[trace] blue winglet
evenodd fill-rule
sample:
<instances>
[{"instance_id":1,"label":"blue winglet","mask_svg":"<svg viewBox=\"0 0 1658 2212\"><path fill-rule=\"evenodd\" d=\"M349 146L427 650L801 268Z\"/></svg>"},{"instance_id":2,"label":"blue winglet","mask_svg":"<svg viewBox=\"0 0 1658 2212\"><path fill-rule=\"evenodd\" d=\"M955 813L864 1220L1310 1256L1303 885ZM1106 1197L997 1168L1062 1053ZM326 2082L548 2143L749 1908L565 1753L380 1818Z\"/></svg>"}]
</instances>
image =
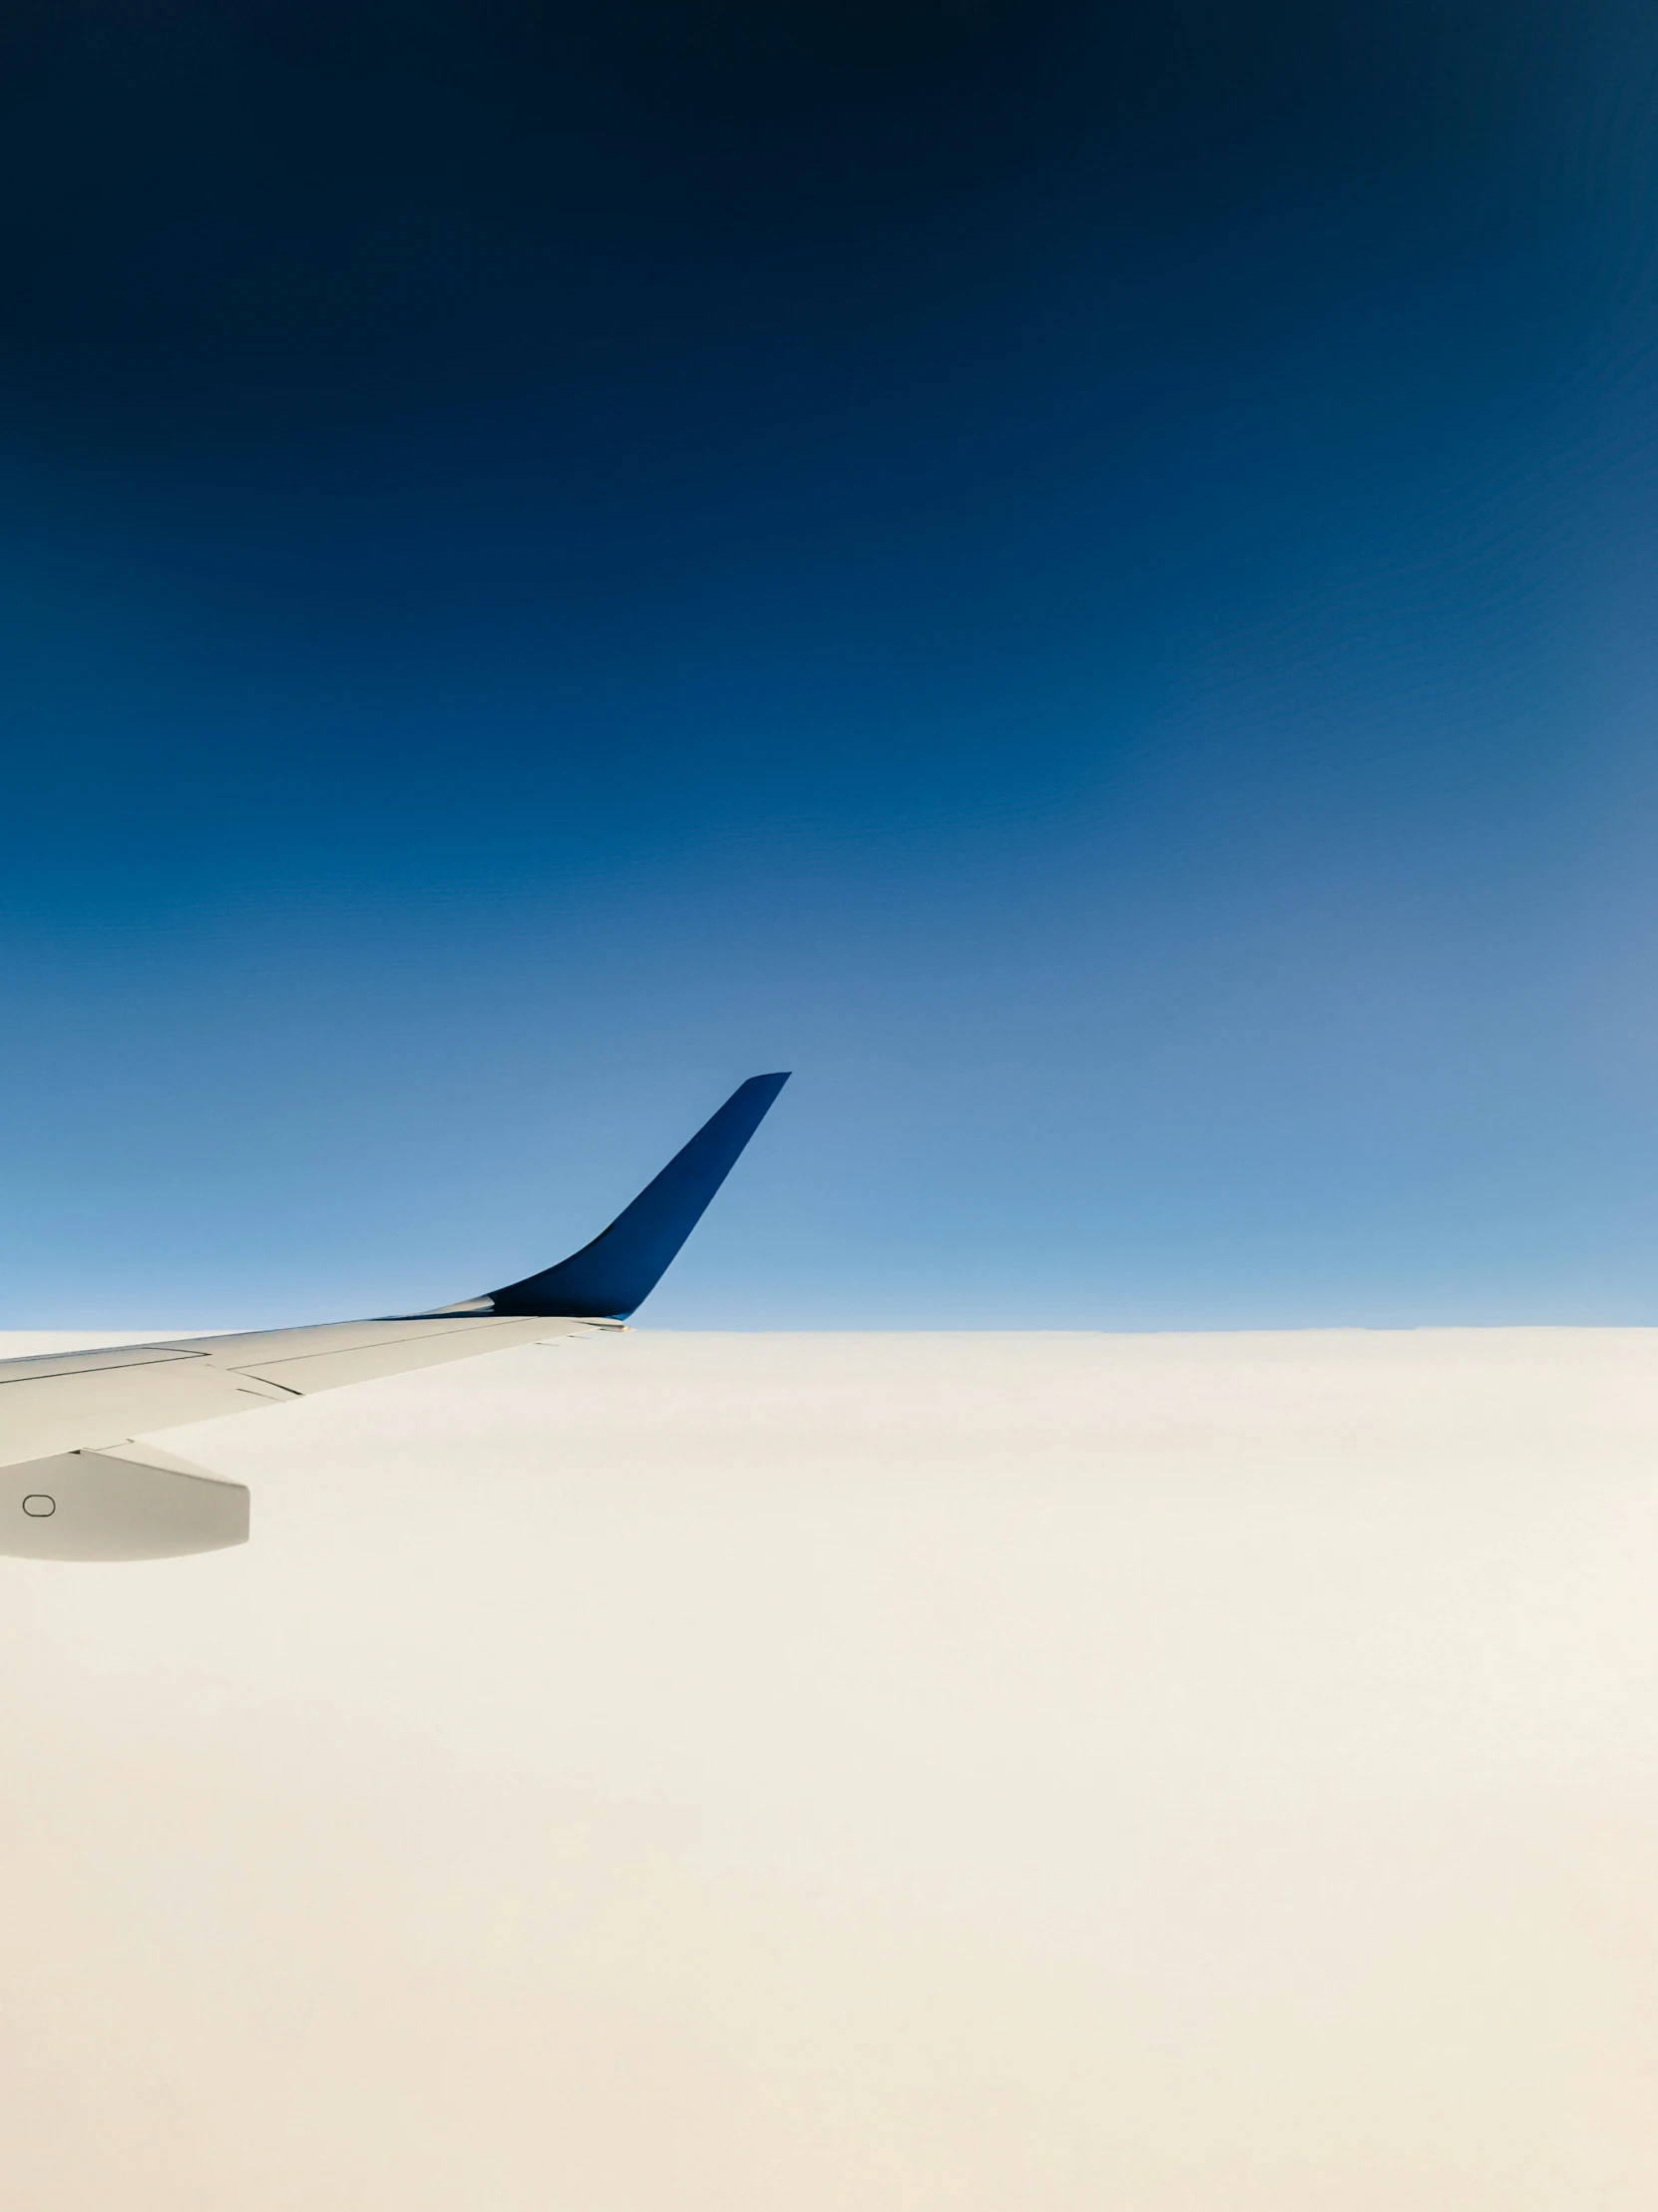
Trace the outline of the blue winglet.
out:
<instances>
[{"instance_id":1,"label":"blue winglet","mask_svg":"<svg viewBox=\"0 0 1658 2212\"><path fill-rule=\"evenodd\" d=\"M624 1318L642 1302L666 1270L786 1082L787 1072L757 1076L743 1083L682 1149L599 1237L565 1261L489 1294L496 1315Z\"/></svg>"}]
</instances>

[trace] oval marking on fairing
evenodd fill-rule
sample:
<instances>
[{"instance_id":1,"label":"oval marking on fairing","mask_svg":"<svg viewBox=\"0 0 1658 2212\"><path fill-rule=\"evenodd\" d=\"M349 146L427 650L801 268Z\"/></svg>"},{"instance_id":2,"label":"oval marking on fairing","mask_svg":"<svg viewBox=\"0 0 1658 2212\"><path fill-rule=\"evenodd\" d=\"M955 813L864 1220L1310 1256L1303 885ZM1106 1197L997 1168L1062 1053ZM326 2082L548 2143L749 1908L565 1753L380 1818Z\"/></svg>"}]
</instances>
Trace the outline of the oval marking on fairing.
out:
<instances>
[{"instance_id":1,"label":"oval marking on fairing","mask_svg":"<svg viewBox=\"0 0 1658 2212\"><path fill-rule=\"evenodd\" d=\"M31 1518L46 1518L55 1514L55 1499L45 1494L31 1494L22 1500L22 1511Z\"/></svg>"}]
</instances>

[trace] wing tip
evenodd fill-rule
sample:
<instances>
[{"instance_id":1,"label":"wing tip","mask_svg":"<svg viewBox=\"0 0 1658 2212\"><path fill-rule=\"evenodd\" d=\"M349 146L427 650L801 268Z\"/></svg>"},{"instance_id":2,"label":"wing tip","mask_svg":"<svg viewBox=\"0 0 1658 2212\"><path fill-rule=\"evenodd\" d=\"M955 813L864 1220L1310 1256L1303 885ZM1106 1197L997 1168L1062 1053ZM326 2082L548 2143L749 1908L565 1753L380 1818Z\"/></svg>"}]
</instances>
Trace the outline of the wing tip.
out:
<instances>
[{"instance_id":1,"label":"wing tip","mask_svg":"<svg viewBox=\"0 0 1658 2212\"><path fill-rule=\"evenodd\" d=\"M504 1315L602 1316L624 1320L655 1287L769 1110L793 1071L774 1071L747 1078L600 1236L567 1259L489 1294L491 1312Z\"/></svg>"}]
</instances>

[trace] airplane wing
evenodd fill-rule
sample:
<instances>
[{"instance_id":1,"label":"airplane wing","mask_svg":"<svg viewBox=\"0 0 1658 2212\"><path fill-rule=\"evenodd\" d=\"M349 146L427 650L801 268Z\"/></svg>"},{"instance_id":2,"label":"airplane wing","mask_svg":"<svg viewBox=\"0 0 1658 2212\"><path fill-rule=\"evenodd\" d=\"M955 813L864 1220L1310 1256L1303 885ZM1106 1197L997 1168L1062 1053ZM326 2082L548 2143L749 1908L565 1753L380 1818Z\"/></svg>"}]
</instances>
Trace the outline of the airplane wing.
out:
<instances>
[{"instance_id":1,"label":"airplane wing","mask_svg":"<svg viewBox=\"0 0 1658 2212\"><path fill-rule=\"evenodd\" d=\"M0 1554L87 1560L169 1556L246 1541L249 1493L140 1440L146 1433L279 1405L326 1390L554 1337L619 1328L660 1279L785 1083L784 1073L747 1080L602 1235L568 1259L498 1290L421 1314L93 1349L0 1362Z\"/></svg>"}]
</instances>

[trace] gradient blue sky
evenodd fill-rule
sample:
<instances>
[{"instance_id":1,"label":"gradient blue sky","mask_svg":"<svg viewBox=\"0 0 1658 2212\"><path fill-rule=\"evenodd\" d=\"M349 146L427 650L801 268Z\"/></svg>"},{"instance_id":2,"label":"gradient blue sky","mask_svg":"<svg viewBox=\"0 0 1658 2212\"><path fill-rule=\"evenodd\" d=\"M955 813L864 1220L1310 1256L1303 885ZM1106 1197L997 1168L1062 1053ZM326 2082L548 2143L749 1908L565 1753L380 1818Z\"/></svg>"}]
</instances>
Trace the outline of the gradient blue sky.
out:
<instances>
[{"instance_id":1,"label":"gradient blue sky","mask_svg":"<svg viewBox=\"0 0 1658 2212\"><path fill-rule=\"evenodd\" d=\"M1658 18L1649 4L1126 5L649 1L600 10L505 0L41 0L0 24L0 1323L226 1326L434 1301L527 1271L591 1235L742 1076L798 1071L738 1174L643 1319L661 1324L1110 1326L1658 1319Z\"/></svg>"}]
</instances>

